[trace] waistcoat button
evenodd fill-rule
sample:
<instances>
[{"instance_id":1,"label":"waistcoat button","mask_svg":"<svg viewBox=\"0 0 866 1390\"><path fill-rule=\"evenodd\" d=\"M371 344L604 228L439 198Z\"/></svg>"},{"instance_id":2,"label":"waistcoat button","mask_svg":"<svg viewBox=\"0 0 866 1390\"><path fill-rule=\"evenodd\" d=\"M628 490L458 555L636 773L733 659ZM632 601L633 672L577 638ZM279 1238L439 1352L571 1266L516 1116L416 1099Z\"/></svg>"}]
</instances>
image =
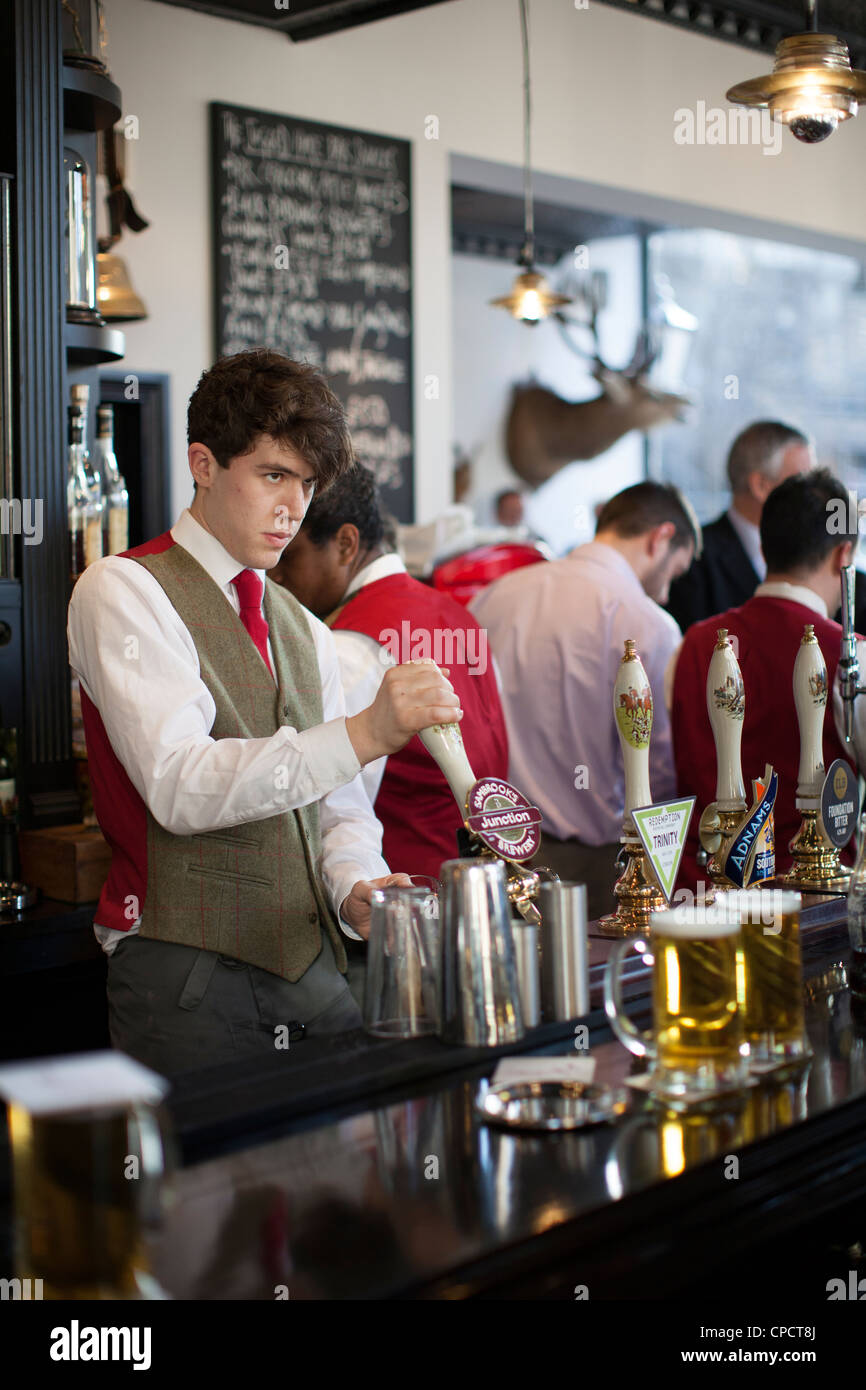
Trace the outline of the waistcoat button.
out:
<instances>
[{"instance_id":1,"label":"waistcoat button","mask_svg":"<svg viewBox=\"0 0 866 1390\"><path fill-rule=\"evenodd\" d=\"M310 911L308 915L309 922L314 924L318 922L318 913L315 911Z\"/></svg>"}]
</instances>

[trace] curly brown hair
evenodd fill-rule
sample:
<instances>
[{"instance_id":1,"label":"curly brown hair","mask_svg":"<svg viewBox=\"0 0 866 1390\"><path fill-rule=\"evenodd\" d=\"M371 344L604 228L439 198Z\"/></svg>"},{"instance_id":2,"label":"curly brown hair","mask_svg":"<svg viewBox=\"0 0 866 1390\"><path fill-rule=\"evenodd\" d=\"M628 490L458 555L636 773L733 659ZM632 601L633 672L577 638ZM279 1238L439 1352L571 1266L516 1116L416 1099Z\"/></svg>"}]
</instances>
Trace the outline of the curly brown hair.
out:
<instances>
[{"instance_id":1,"label":"curly brown hair","mask_svg":"<svg viewBox=\"0 0 866 1390\"><path fill-rule=\"evenodd\" d=\"M252 452L259 437L265 435L296 450L316 473L317 492L323 492L355 463L354 453L342 405L319 372L310 364L297 362L275 349L255 348L222 358L202 375L190 399L188 409L188 443L202 443L210 449L220 466L227 468L233 458Z\"/></svg>"}]
</instances>

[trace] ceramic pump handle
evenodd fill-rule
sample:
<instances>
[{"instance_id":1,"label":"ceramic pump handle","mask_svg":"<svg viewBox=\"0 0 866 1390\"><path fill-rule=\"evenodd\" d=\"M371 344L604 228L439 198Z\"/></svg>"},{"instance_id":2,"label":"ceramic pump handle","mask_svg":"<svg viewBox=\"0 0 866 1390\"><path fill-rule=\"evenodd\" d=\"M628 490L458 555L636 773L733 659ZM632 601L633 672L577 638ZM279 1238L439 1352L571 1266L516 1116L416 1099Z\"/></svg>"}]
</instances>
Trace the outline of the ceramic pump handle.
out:
<instances>
[{"instance_id":1,"label":"ceramic pump handle","mask_svg":"<svg viewBox=\"0 0 866 1390\"><path fill-rule=\"evenodd\" d=\"M717 764L716 805L721 810L738 810L747 808L741 762L741 747L745 706L745 695L742 674L726 629L718 629L718 640L710 661L706 689L707 706L715 743Z\"/></svg>"},{"instance_id":2,"label":"ceramic pump handle","mask_svg":"<svg viewBox=\"0 0 866 1390\"><path fill-rule=\"evenodd\" d=\"M623 754L625 777L625 811L623 830L625 834L636 835L630 812L635 808L652 804L649 776L649 748L653 717L653 698L649 681L632 639L626 639L624 653L618 671L613 694L614 714Z\"/></svg>"},{"instance_id":3,"label":"ceramic pump handle","mask_svg":"<svg viewBox=\"0 0 866 1390\"><path fill-rule=\"evenodd\" d=\"M793 690L800 731L800 759L798 777L797 798L817 799L820 795L825 773L822 744L827 698L827 668L812 625L808 623L804 630L793 668Z\"/></svg>"},{"instance_id":4,"label":"ceramic pump handle","mask_svg":"<svg viewBox=\"0 0 866 1390\"><path fill-rule=\"evenodd\" d=\"M443 773L461 811L461 816L465 815L468 794L476 779L466 754L460 724L456 723L431 725L420 731L419 737Z\"/></svg>"}]
</instances>

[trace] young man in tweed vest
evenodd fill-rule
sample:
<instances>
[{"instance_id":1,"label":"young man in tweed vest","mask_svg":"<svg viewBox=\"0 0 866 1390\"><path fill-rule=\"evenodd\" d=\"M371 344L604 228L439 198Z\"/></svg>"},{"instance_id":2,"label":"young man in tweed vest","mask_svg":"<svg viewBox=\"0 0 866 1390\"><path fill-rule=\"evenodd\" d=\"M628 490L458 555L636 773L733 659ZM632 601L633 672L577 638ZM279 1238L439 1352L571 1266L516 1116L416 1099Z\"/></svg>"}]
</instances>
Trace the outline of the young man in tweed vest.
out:
<instances>
[{"instance_id":1,"label":"young man in tweed vest","mask_svg":"<svg viewBox=\"0 0 866 1390\"><path fill-rule=\"evenodd\" d=\"M332 636L328 629L267 576L301 524L314 491L325 489L351 467L353 456L342 407L316 370L266 349L224 358L203 375L188 405L188 460L195 486L193 502L169 532L132 551L94 563L77 583L69 608L70 662L79 679L95 811L112 851L112 865L95 915L95 931L108 955L109 1026L113 1045L164 1072L174 1073L247 1055L291 1056L286 1039L356 1028L361 1018L346 984L343 937L367 937L372 887L403 880L381 858L381 831L359 776L363 765L400 749L425 725L463 717L451 684L432 662L392 667L370 706L347 719Z\"/></svg>"}]
</instances>

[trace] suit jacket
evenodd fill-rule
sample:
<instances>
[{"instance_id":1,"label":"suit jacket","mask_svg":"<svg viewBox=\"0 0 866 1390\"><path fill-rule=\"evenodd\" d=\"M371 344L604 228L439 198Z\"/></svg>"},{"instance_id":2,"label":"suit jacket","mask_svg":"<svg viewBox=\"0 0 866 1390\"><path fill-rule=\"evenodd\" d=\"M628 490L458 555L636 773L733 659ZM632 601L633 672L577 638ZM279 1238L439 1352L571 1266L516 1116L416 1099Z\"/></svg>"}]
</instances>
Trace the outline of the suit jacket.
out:
<instances>
[{"instance_id":1,"label":"suit jacket","mask_svg":"<svg viewBox=\"0 0 866 1390\"><path fill-rule=\"evenodd\" d=\"M694 561L688 571L671 585L667 608L684 632L691 624L741 605L752 596L760 580L735 530L725 514L703 528L703 551L700 559Z\"/></svg>"}]
</instances>

